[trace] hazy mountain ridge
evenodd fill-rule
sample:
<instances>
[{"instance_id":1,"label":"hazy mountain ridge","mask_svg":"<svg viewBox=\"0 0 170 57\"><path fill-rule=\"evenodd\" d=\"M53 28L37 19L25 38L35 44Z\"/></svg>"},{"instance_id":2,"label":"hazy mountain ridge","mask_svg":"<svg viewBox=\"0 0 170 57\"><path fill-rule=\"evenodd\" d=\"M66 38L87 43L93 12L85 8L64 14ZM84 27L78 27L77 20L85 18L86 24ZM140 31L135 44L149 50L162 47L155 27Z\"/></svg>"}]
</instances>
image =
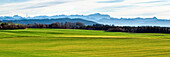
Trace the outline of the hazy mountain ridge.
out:
<instances>
[{"instance_id":1,"label":"hazy mountain ridge","mask_svg":"<svg viewBox=\"0 0 170 57\"><path fill-rule=\"evenodd\" d=\"M27 20L29 22L31 20L39 20L37 19L41 20L45 20L50 19L48 20L53 19L51 20L60 19L61 21L61 18L65 19L63 18L77 19L77 18L85 20L87 20L95 22L102 24L112 24L122 26L166 26L170 27L170 20L168 19L159 19L155 17L151 18L139 18L141 17L133 18L117 18L109 17L111 16L106 14L94 13L96 14L84 15L62 15L46 16L41 16L29 17L25 18L27 17L23 17L16 15L12 16L14 17L6 16L2 17L1 15L0 20L4 20L8 21L11 20L9 21L14 20ZM46 23L50 23L54 21L49 21ZM75 21L77 20L73 20Z\"/></svg>"},{"instance_id":2,"label":"hazy mountain ridge","mask_svg":"<svg viewBox=\"0 0 170 57\"><path fill-rule=\"evenodd\" d=\"M29 19L54 19L65 18L69 18L73 19L78 18L89 20L93 20L94 21L99 20L105 18L106 19L110 19L111 17L110 16L105 14L95 13L96 14L86 15L57 15L51 16L47 16L43 15L45 16L41 16L27 17L23 17L18 15L10 16L0 16L0 20L16 20Z\"/></svg>"}]
</instances>

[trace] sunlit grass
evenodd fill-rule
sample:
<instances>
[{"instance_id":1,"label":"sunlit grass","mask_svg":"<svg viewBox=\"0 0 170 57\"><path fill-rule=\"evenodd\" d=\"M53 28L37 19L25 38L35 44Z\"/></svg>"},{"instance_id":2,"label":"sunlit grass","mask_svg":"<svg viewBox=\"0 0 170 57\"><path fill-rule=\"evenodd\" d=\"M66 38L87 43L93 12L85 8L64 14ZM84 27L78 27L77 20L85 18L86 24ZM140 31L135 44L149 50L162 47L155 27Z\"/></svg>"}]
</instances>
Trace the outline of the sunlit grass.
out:
<instances>
[{"instance_id":1,"label":"sunlit grass","mask_svg":"<svg viewBox=\"0 0 170 57\"><path fill-rule=\"evenodd\" d=\"M170 55L170 34L152 33L133 33L113 32L98 31L92 30L85 30L65 29L22 29L20 30L0 30L0 57L45 57L43 56L52 57L99 57L132 57L136 56L145 57L152 57L150 56L157 57L169 57Z\"/></svg>"}]
</instances>

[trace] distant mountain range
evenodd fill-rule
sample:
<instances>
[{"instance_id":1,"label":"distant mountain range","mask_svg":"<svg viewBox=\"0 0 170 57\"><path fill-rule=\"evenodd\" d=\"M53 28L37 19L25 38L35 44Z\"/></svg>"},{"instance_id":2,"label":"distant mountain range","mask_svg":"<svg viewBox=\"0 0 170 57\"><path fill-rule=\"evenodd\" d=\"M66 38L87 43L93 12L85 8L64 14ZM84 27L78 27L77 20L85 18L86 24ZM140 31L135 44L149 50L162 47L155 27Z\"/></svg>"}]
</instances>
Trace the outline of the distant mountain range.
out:
<instances>
[{"instance_id":1,"label":"distant mountain range","mask_svg":"<svg viewBox=\"0 0 170 57\"><path fill-rule=\"evenodd\" d=\"M36 23L41 24L51 24L57 22L63 23L66 22L70 22L75 23L76 22L80 22L86 25L89 25L98 24L98 23L91 21L80 19L77 18L77 19L63 18L59 18L57 19L29 19L15 20L10 20L11 21L14 23L23 24L32 24ZM9 20L4 20L2 21L4 22L8 22Z\"/></svg>"},{"instance_id":2,"label":"distant mountain range","mask_svg":"<svg viewBox=\"0 0 170 57\"><path fill-rule=\"evenodd\" d=\"M25 18L27 17L22 17L17 15L11 16L13 17L7 16L1 16L0 19L2 21L13 21L15 23L26 24L30 23L31 24L36 22L37 23L47 24L55 22L67 22L65 21L69 22L68 21L72 22L76 22L78 21L83 23L83 21L86 25L90 25L95 23L106 24L112 24L120 26L157 26L170 27L170 20L166 19L159 19L155 17L151 18L139 18L141 17L133 18L115 18L108 16L110 15L105 14L95 13L96 14L84 15L62 15L46 16L41 16L29 17Z\"/></svg>"}]
</instances>

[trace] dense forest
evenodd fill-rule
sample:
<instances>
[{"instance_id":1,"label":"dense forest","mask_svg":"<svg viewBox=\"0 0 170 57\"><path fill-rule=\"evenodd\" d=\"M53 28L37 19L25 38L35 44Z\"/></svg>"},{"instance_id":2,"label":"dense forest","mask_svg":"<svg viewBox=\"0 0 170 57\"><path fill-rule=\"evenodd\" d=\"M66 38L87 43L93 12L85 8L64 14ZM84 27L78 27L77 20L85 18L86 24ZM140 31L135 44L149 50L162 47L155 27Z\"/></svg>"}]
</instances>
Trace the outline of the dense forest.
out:
<instances>
[{"instance_id":1,"label":"dense forest","mask_svg":"<svg viewBox=\"0 0 170 57\"><path fill-rule=\"evenodd\" d=\"M123 32L138 33L170 33L170 27L166 27L150 26L140 26L136 27L126 26L121 26L107 25L97 24L89 25L87 26L80 22L73 23L69 22L63 22L65 23L61 22L61 23L58 22L50 24L36 24L38 23L23 25L19 24L15 24L11 22L6 23L8 22L6 22L2 23L4 22L0 22L0 29L19 29L34 28L49 28L64 29L79 29L94 30L102 30L110 32Z\"/></svg>"}]
</instances>

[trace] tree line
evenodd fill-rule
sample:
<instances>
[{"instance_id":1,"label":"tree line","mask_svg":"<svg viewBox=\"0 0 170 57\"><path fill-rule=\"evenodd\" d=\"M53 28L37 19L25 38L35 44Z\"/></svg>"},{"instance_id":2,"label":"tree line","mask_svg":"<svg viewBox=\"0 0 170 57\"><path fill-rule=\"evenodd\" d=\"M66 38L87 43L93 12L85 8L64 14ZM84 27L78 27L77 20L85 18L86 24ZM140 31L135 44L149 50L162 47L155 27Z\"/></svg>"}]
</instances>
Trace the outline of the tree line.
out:
<instances>
[{"instance_id":1,"label":"tree line","mask_svg":"<svg viewBox=\"0 0 170 57\"><path fill-rule=\"evenodd\" d=\"M10 22L6 23L8 22L0 22L0 29L26 29L28 27L25 25L19 24L15 24Z\"/></svg>"},{"instance_id":2,"label":"tree line","mask_svg":"<svg viewBox=\"0 0 170 57\"><path fill-rule=\"evenodd\" d=\"M151 26L140 26L136 27L126 26L114 26L104 25L98 26L92 25L94 26L86 26L81 29L95 30L102 30L110 32L124 32L137 33L170 33L170 27L165 27Z\"/></svg>"},{"instance_id":3,"label":"tree line","mask_svg":"<svg viewBox=\"0 0 170 57\"><path fill-rule=\"evenodd\" d=\"M47 24L36 24L38 23L32 24L28 24L27 27L30 28L51 28L66 29L78 29L93 30L101 30L111 32L123 32L138 33L170 33L170 27L165 27L151 26L140 26L136 27L126 26L121 26L107 25L99 24L89 25L85 25L82 23L78 22L74 23L68 22L63 23L55 22L57 23Z\"/></svg>"},{"instance_id":4,"label":"tree line","mask_svg":"<svg viewBox=\"0 0 170 57\"><path fill-rule=\"evenodd\" d=\"M67 22L62 23L64 22L58 23L60 22L55 22L57 23L47 24L38 24L36 23L32 24L28 24L27 27L30 28L52 28L65 29L77 29L81 27L86 26L82 23L78 22L75 23Z\"/></svg>"},{"instance_id":5,"label":"tree line","mask_svg":"<svg viewBox=\"0 0 170 57\"><path fill-rule=\"evenodd\" d=\"M126 26L122 26L106 25L101 24L87 25L82 24L84 23L78 22L74 23L68 22L63 22L65 23L61 22L61 23L58 22L50 24L36 24L38 23L24 25L11 23L12 22L5 23L7 22L2 23L4 22L0 22L0 29L19 29L34 28L49 28L64 29L78 29L93 30L101 30L111 32L123 32L138 33L170 33L170 27L166 27L150 26L140 26L136 27Z\"/></svg>"}]
</instances>

